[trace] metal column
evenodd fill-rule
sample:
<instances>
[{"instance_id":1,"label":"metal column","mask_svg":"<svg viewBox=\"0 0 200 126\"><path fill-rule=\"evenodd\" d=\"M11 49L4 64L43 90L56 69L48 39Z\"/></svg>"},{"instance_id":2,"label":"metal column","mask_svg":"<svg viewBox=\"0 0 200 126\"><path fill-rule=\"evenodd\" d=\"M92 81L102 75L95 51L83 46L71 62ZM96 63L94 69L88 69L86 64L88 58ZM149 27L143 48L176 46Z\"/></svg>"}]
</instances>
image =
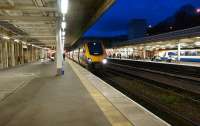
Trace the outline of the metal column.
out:
<instances>
[{"instance_id":1,"label":"metal column","mask_svg":"<svg viewBox=\"0 0 200 126\"><path fill-rule=\"evenodd\" d=\"M146 47L144 47L143 52L143 57L145 61L146 58Z\"/></svg>"},{"instance_id":2,"label":"metal column","mask_svg":"<svg viewBox=\"0 0 200 126\"><path fill-rule=\"evenodd\" d=\"M14 47L14 43L13 42L9 43L11 44L11 50L10 48L11 53L10 51L11 55L10 54L11 57L11 66L14 67L15 65L15 60Z\"/></svg>"},{"instance_id":3,"label":"metal column","mask_svg":"<svg viewBox=\"0 0 200 126\"><path fill-rule=\"evenodd\" d=\"M0 40L0 69L3 69L3 43L1 39Z\"/></svg>"},{"instance_id":4,"label":"metal column","mask_svg":"<svg viewBox=\"0 0 200 126\"><path fill-rule=\"evenodd\" d=\"M178 42L178 52L177 56L178 54L177 60L180 61L181 59L181 44L182 43Z\"/></svg>"},{"instance_id":5,"label":"metal column","mask_svg":"<svg viewBox=\"0 0 200 126\"><path fill-rule=\"evenodd\" d=\"M56 57L57 63L56 61L57 65L57 75L62 75L64 73L63 64L63 48L64 50L61 38L61 30L57 30L56 41L57 39L56 46Z\"/></svg>"}]
</instances>

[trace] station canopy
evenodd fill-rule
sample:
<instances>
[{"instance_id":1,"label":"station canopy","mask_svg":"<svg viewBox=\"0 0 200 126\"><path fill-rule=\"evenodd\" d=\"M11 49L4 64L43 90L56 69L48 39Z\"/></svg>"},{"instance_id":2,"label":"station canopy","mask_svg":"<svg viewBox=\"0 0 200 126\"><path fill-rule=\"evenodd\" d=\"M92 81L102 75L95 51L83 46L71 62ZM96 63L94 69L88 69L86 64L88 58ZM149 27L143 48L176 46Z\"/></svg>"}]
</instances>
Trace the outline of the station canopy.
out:
<instances>
[{"instance_id":1,"label":"station canopy","mask_svg":"<svg viewBox=\"0 0 200 126\"><path fill-rule=\"evenodd\" d=\"M166 33L156 35L152 36L148 36L127 41L119 43L113 43L112 47L115 48L129 48L137 50L143 50L143 49L152 51L154 50L158 50L163 49L161 50L170 49L177 49L179 43L181 46L181 48L189 49L200 48L200 26L195 27L181 30L174 31Z\"/></svg>"},{"instance_id":2,"label":"station canopy","mask_svg":"<svg viewBox=\"0 0 200 126\"><path fill-rule=\"evenodd\" d=\"M2 27L10 32L12 32L12 36L8 36L14 39L17 39L25 41L31 44L33 44L46 47L50 47L55 46L56 40L56 27L58 23L59 16L58 11L57 0L0 0L0 27ZM114 0L69 0L69 7L68 12L66 18L67 21L66 42L67 45L71 45L75 43L82 35L105 11L107 9L113 4ZM2 37L2 35L4 34L0 33Z\"/></svg>"}]
</instances>

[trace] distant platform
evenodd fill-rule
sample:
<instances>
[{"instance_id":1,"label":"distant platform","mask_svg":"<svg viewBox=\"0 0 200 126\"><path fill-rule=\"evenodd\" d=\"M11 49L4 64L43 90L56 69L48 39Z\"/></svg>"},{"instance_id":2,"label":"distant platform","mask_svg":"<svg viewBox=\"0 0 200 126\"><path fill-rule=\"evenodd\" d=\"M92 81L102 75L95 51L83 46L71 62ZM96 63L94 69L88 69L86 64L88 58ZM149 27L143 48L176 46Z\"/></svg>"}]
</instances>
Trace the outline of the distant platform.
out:
<instances>
[{"instance_id":1,"label":"distant platform","mask_svg":"<svg viewBox=\"0 0 200 126\"><path fill-rule=\"evenodd\" d=\"M122 59L118 58L107 58L110 59L124 60L133 61L147 62L156 63L168 64L177 65L189 66L196 67L200 67L200 62L173 62L159 61L144 60L140 60L128 59L120 58Z\"/></svg>"}]
</instances>

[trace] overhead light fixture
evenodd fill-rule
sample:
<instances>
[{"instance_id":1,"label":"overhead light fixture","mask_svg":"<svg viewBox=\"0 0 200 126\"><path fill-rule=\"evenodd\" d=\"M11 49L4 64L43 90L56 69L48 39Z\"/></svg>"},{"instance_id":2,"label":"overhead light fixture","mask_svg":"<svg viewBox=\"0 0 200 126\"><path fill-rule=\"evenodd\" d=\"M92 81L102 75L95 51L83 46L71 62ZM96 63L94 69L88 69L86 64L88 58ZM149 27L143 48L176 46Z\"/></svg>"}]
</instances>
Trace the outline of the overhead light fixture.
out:
<instances>
[{"instance_id":1,"label":"overhead light fixture","mask_svg":"<svg viewBox=\"0 0 200 126\"><path fill-rule=\"evenodd\" d=\"M14 41L18 43L20 41L16 39Z\"/></svg>"},{"instance_id":2,"label":"overhead light fixture","mask_svg":"<svg viewBox=\"0 0 200 126\"><path fill-rule=\"evenodd\" d=\"M7 36L3 36L3 39L9 40L10 38Z\"/></svg>"},{"instance_id":3,"label":"overhead light fixture","mask_svg":"<svg viewBox=\"0 0 200 126\"><path fill-rule=\"evenodd\" d=\"M63 21L61 24L61 28L64 29L65 29L67 25L66 22Z\"/></svg>"},{"instance_id":4,"label":"overhead light fixture","mask_svg":"<svg viewBox=\"0 0 200 126\"><path fill-rule=\"evenodd\" d=\"M65 21L65 16L64 17L63 15L62 20Z\"/></svg>"},{"instance_id":5,"label":"overhead light fixture","mask_svg":"<svg viewBox=\"0 0 200 126\"><path fill-rule=\"evenodd\" d=\"M177 46L172 44L167 44L166 47L169 48L175 48Z\"/></svg>"},{"instance_id":6,"label":"overhead light fixture","mask_svg":"<svg viewBox=\"0 0 200 126\"><path fill-rule=\"evenodd\" d=\"M182 47L187 47L189 45L186 43L180 43Z\"/></svg>"},{"instance_id":7,"label":"overhead light fixture","mask_svg":"<svg viewBox=\"0 0 200 126\"><path fill-rule=\"evenodd\" d=\"M155 45L155 47L159 48L161 46L159 45Z\"/></svg>"},{"instance_id":8,"label":"overhead light fixture","mask_svg":"<svg viewBox=\"0 0 200 126\"><path fill-rule=\"evenodd\" d=\"M22 41L22 44L26 44L26 42Z\"/></svg>"},{"instance_id":9,"label":"overhead light fixture","mask_svg":"<svg viewBox=\"0 0 200 126\"><path fill-rule=\"evenodd\" d=\"M66 36L64 35L66 34L64 30L62 33L62 36Z\"/></svg>"},{"instance_id":10,"label":"overhead light fixture","mask_svg":"<svg viewBox=\"0 0 200 126\"><path fill-rule=\"evenodd\" d=\"M60 6L61 12L63 15L66 15L68 11L68 7L69 1L67 0L61 0Z\"/></svg>"},{"instance_id":11,"label":"overhead light fixture","mask_svg":"<svg viewBox=\"0 0 200 126\"><path fill-rule=\"evenodd\" d=\"M200 39L200 37L195 37L198 39Z\"/></svg>"},{"instance_id":12,"label":"overhead light fixture","mask_svg":"<svg viewBox=\"0 0 200 126\"><path fill-rule=\"evenodd\" d=\"M200 46L200 41L198 41L194 43L196 46Z\"/></svg>"}]
</instances>

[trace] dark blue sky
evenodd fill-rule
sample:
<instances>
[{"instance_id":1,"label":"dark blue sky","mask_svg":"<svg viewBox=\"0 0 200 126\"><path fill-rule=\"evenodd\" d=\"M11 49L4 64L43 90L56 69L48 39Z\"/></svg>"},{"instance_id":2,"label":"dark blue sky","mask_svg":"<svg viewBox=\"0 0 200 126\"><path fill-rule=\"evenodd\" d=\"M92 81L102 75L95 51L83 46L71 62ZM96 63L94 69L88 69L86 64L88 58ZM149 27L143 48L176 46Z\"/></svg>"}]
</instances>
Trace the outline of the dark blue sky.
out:
<instances>
[{"instance_id":1,"label":"dark blue sky","mask_svg":"<svg viewBox=\"0 0 200 126\"><path fill-rule=\"evenodd\" d=\"M115 36L125 34L127 34L128 23L131 19L136 18L143 18L147 19L148 24L154 25L162 20L163 20L169 16L173 15L180 7L186 4L191 4L196 7L200 7L200 0L116 0L116 3L95 23L85 34L85 36L89 36L108 37Z\"/></svg>"}]
</instances>

